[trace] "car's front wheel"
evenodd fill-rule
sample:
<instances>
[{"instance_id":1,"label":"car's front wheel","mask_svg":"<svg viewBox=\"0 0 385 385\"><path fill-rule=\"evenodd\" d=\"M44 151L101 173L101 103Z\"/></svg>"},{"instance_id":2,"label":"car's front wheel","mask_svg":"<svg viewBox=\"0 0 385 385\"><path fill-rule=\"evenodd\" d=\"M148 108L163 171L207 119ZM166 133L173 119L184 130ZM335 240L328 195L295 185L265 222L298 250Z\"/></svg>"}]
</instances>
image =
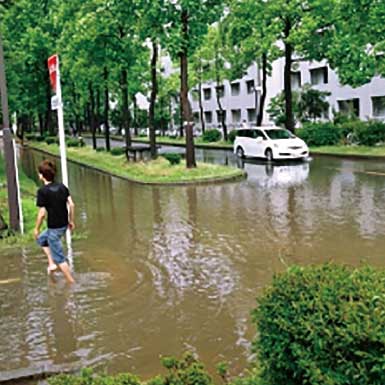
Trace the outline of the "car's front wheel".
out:
<instances>
[{"instance_id":1,"label":"car's front wheel","mask_svg":"<svg viewBox=\"0 0 385 385\"><path fill-rule=\"evenodd\" d=\"M238 148L237 146L236 154L239 158L243 159L245 156L245 154L243 148L239 146Z\"/></svg>"},{"instance_id":2,"label":"car's front wheel","mask_svg":"<svg viewBox=\"0 0 385 385\"><path fill-rule=\"evenodd\" d=\"M274 159L272 150L270 148L265 151L265 156L268 162L272 162Z\"/></svg>"}]
</instances>

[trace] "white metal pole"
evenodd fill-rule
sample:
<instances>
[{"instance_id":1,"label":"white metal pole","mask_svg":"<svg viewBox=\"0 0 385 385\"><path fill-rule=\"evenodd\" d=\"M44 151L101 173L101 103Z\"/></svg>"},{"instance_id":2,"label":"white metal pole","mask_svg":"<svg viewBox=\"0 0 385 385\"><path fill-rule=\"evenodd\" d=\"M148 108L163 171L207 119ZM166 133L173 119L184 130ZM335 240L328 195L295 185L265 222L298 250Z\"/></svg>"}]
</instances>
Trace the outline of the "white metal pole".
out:
<instances>
[{"instance_id":1,"label":"white metal pole","mask_svg":"<svg viewBox=\"0 0 385 385\"><path fill-rule=\"evenodd\" d=\"M18 170L18 166L16 150L16 144L14 139L12 139L12 144L14 148L14 162L15 166L16 180L18 195L19 214L20 226L20 230L21 234L24 234L24 225L23 216L22 203L20 187L19 175ZM16 135L17 128L17 124L16 122L17 120L16 113L14 113L13 118L13 122L12 126L14 135Z\"/></svg>"},{"instance_id":2,"label":"white metal pole","mask_svg":"<svg viewBox=\"0 0 385 385\"><path fill-rule=\"evenodd\" d=\"M59 138L60 152L61 164L62 180L63 184L68 188L68 174L66 154L65 136L64 123L63 108L61 86L59 57L57 57L57 87L56 91L58 102L57 115L58 113L58 124ZM72 266L72 247L71 232L67 229L66 236L66 244L67 242L68 255L70 266Z\"/></svg>"}]
</instances>

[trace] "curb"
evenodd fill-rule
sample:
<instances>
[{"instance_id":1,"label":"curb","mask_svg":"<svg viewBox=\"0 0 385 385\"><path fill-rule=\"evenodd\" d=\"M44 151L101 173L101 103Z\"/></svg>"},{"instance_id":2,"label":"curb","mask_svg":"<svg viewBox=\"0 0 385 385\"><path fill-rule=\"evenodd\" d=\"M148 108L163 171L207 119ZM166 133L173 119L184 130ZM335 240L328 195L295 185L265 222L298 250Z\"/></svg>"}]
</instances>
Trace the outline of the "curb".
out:
<instances>
[{"instance_id":1,"label":"curb","mask_svg":"<svg viewBox=\"0 0 385 385\"><path fill-rule=\"evenodd\" d=\"M241 174L226 177L218 178L210 178L193 181L167 182L146 182L137 180L110 172L99 168L94 166L89 165L76 160L71 159L67 157L67 160L73 163L83 167L111 176L130 182L135 183L146 186L181 186L202 185L217 184L233 182L237 182L246 178L247 174L243 169ZM34 150L54 157L60 160L60 156L44 150L37 148L32 145L25 145L25 147L28 147Z\"/></svg>"}]
</instances>

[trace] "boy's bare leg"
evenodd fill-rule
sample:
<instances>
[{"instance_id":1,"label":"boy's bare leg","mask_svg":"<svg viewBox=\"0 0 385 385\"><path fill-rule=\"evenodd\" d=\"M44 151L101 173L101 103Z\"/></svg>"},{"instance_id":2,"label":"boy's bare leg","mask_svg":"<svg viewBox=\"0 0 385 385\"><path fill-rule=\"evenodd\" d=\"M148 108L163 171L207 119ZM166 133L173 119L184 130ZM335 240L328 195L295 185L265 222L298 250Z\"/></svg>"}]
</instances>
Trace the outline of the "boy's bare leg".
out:
<instances>
[{"instance_id":1,"label":"boy's bare leg","mask_svg":"<svg viewBox=\"0 0 385 385\"><path fill-rule=\"evenodd\" d=\"M59 267L66 279L68 283L74 283L75 281L71 274L69 266L67 262L62 262L64 263L59 264Z\"/></svg>"},{"instance_id":2,"label":"boy's bare leg","mask_svg":"<svg viewBox=\"0 0 385 385\"><path fill-rule=\"evenodd\" d=\"M48 265L49 271L53 271L56 270L57 266L54 262L51 255L50 248L48 247L42 247L42 248L48 259Z\"/></svg>"}]
</instances>

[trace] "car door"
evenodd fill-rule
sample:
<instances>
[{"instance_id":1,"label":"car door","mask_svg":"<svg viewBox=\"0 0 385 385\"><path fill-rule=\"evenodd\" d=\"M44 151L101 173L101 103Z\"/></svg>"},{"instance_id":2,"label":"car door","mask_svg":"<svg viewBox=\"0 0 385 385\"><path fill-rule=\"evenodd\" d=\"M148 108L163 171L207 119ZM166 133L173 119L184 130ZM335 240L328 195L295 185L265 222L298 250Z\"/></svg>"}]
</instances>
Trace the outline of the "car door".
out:
<instances>
[{"instance_id":1,"label":"car door","mask_svg":"<svg viewBox=\"0 0 385 385\"><path fill-rule=\"evenodd\" d=\"M266 137L265 136L261 130L253 130L253 146L252 144L253 150L253 156L258 157L262 157L264 156L265 142Z\"/></svg>"}]
</instances>

